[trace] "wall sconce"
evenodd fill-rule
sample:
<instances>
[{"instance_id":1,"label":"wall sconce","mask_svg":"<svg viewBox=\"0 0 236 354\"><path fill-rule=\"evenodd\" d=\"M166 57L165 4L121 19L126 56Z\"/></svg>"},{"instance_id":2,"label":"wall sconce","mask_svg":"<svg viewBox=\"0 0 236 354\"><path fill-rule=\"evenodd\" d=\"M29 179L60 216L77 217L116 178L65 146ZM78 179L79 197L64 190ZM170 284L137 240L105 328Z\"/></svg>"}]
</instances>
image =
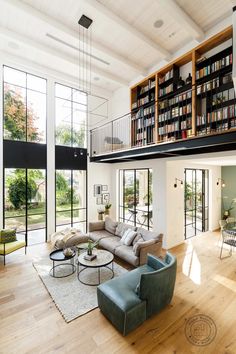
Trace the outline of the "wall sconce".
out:
<instances>
[{"instance_id":1,"label":"wall sconce","mask_svg":"<svg viewBox=\"0 0 236 354\"><path fill-rule=\"evenodd\" d=\"M76 149L74 152L74 156L76 159L78 155Z\"/></svg>"},{"instance_id":2,"label":"wall sconce","mask_svg":"<svg viewBox=\"0 0 236 354\"><path fill-rule=\"evenodd\" d=\"M177 188L178 184L178 180L180 183L180 187L183 188L183 180L176 178L175 179L174 188Z\"/></svg>"},{"instance_id":3,"label":"wall sconce","mask_svg":"<svg viewBox=\"0 0 236 354\"><path fill-rule=\"evenodd\" d=\"M218 186L220 183L222 188L224 188L226 185L224 180L220 178L217 179L217 184L216 182L217 186Z\"/></svg>"}]
</instances>

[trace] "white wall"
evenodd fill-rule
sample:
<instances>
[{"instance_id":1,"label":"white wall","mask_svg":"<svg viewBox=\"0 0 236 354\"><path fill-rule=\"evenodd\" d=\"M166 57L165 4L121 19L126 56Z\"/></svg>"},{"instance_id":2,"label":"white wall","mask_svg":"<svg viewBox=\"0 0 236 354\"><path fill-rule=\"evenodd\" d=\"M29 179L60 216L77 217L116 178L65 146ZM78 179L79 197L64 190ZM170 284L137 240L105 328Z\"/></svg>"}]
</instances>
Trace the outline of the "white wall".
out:
<instances>
[{"instance_id":1,"label":"white wall","mask_svg":"<svg viewBox=\"0 0 236 354\"><path fill-rule=\"evenodd\" d=\"M93 191L93 184L104 184L106 180L111 194L112 212L112 217L118 219L118 173L119 169L126 169L151 168L153 171L153 230L164 234L164 248L168 249L184 242L184 189L178 188L174 188L175 178L184 179L184 168L209 169L209 230L214 230L218 228L218 222L221 217L221 189L216 185L217 179L221 177L221 167L209 165L192 163L192 159L178 160L171 158L167 159L154 159L143 161L136 161L113 164L90 164L90 181L89 190L90 196L89 198L90 202L89 206L90 212L89 220L97 220L97 207L95 203L95 199L92 195Z\"/></svg>"},{"instance_id":2,"label":"white wall","mask_svg":"<svg viewBox=\"0 0 236 354\"><path fill-rule=\"evenodd\" d=\"M127 87L122 87L117 90L113 92L113 94L110 99L111 105L111 119L115 119L124 115L130 112L130 89L127 85Z\"/></svg>"}]
</instances>

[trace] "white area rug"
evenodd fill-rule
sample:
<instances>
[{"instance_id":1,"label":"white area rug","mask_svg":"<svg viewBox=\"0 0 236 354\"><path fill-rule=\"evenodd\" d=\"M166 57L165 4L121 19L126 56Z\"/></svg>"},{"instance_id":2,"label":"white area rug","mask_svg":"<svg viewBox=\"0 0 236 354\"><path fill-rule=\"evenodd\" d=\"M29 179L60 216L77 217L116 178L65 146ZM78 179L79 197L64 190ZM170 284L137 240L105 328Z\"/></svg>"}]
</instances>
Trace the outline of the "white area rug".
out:
<instances>
[{"instance_id":1,"label":"white area rug","mask_svg":"<svg viewBox=\"0 0 236 354\"><path fill-rule=\"evenodd\" d=\"M56 306L60 311L66 322L69 322L78 317L81 316L94 309L98 306L97 301L97 287L84 285L80 283L77 277L77 271L70 276L63 278L54 278L49 275L49 272L52 266L52 261L48 258L43 258L32 263L33 265L53 300ZM81 279L86 282L91 282L95 283L98 282L98 269L86 269L81 275ZM104 267L101 270L101 283L111 278L111 271ZM116 277L128 271L114 262L114 276ZM56 274L61 276L65 270L68 271L68 267L57 267ZM111 267L110 263L109 267Z\"/></svg>"}]
</instances>

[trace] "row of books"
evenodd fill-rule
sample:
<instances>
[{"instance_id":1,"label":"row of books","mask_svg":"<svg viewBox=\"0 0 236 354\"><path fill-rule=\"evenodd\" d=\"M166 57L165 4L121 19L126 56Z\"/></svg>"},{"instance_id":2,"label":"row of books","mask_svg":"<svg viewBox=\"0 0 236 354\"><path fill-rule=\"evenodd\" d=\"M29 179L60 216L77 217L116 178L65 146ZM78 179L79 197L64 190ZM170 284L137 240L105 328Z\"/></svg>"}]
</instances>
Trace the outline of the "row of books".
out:
<instances>
[{"instance_id":1,"label":"row of books","mask_svg":"<svg viewBox=\"0 0 236 354\"><path fill-rule=\"evenodd\" d=\"M133 125L134 129L142 129L155 124L155 117L153 116L145 119L141 118L137 119L134 121L133 120Z\"/></svg>"},{"instance_id":2,"label":"row of books","mask_svg":"<svg viewBox=\"0 0 236 354\"><path fill-rule=\"evenodd\" d=\"M147 95L143 97L138 99L137 101L138 105L138 107L143 105L149 102L149 95Z\"/></svg>"},{"instance_id":3,"label":"row of books","mask_svg":"<svg viewBox=\"0 0 236 354\"><path fill-rule=\"evenodd\" d=\"M211 133L224 131L225 130L229 130L229 126L228 122L224 122L224 123L217 125L213 127L208 127L210 126L203 128L197 129L197 136L207 135Z\"/></svg>"},{"instance_id":4,"label":"row of books","mask_svg":"<svg viewBox=\"0 0 236 354\"><path fill-rule=\"evenodd\" d=\"M175 104L183 102L183 101L188 99L192 97L192 91L188 91L170 99L162 100L164 101L159 101L159 109L169 108L171 106Z\"/></svg>"},{"instance_id":5,"label":"row of books","mask_svg":"<svg viewBox=\"0 0 236 354\"><path fill-rule=\"evenodd\" d=\"M173 83L167 86L168 87L160 88L159 91L159 97L161 97L169 93L173 92Z\"/></svg>"},{"instance_id":6,"label":"row of books","mask_svg":"<svg viewBox=\"0 0 236 354\"><path fill-rule=\"evenodd\" d=\"M170 79L173 78L173 67L171 70L167 72L164 76L160 77L159 78L158 82L160 83L158 84L161 84Z\"/></svg>"},{"instance_id":7,"label":"row of books","mask_svg":"<svg viewBox=\"0 0 236 354\"><path fill-rule=\"evenodd\" d=\"M197 86L197 95L214 89L219 87L220 84L219 79L218 77L217 79L210 81L207 82L203 84Z\"/></svg>"},{"instance_id":8,"label":"row of books","mask_svg":"<svg viewBox=\"0 0 236 354\"><path fill-rule=\"evenodd\" d=\"M141 141L142 145L145 145L146 142L147 144L153 142L153 129L149 129L145 130L145 131L141 133L137 133L136 136L136 142L137 146L139 141L140 143Z\"/></svg>"},{"instance_id":9,"label":"row of books","mask_svg":"<svg viewBox=\"0 0 236 354\"><path fill-rule=\"evenodd\" d=\"M203 68L196 71L196 79L199 79L204 77L221 69L232 64L232 54L229 55L213 63L208 65Z\"/></svg>"},{"instance_id":10,"label":"row of books","mask_svg":"<svg viewBox=\"0 0 236 354\"><path fill-rule=\"evenodd\" d=\"M155 113L155 106L153 105L154 106L147 107L143 109L139 109L135 114L132 114L132 120L142 118L149 117L147 116L153 115L154 117Z\"/></svg>"},{"instance_id":11,"label":"row of books","mask_svg":"<svg viewBox=\"0 0 236 354\"><path fill-rule=\"evenodd\" d=\"M166 125L162 127L159 127L158 131L159 135L163 135L171 133L177 132L181 129L179 129L180 125L179 126L179 121L175 121L177 122L174 122L170 124Z\"/></svg>"},{"instance_id":12,"label":"row of books","mask_svg":"<svg viewBox=\"0 0 236 354\"><path fill-rule=\"evenodd\" d=\"M214 111L210 113L208 113L208 121L215 121L224 119L231 118L236 116L236 104L225 107L218 110Z\"/></svg>"},{"instance_id":13,"label":"row of books","mask_svg":"<svg viewBox=\"0 0 236 354\"><path fill-rule=\"evenodd\" d=\"M192 121L191 119L188 119L181 121L181 126L180 124L181 130L191 129L192 127Z\"/></svg>"},{"instance_id":14,"label":"row of books","mask_svg":"<svg viewBox=\"0 0 236 354\"><path fill-rule=\"evenodd\" d=\"M179 106L172 108L172 118L184 115L191 113L191 104L186 104L188 105L177 107Z\"/></svg>"},{"instance_id":15,"label":"row of books","mask_svg":"<svg viewBox=\"0 0 236 354\"><path fill-rule=\"evenodd\" d=\"M163 113L158 115L158 121L161 122L165 121L169 119L171 119L171 111L170 110Z\"/></svg>"},{"instance_id":16,"label":"row of books","mask_svg":"<svg viewBox=\"0 0 236 354\"><path fill-rule=\"evenodd\" d=\"M142 94L148 91L154 87L155 87L155 80L149 80L147 85L143 86L141 86L139 93L140 94Z\"/></svg>"}]
</instances>

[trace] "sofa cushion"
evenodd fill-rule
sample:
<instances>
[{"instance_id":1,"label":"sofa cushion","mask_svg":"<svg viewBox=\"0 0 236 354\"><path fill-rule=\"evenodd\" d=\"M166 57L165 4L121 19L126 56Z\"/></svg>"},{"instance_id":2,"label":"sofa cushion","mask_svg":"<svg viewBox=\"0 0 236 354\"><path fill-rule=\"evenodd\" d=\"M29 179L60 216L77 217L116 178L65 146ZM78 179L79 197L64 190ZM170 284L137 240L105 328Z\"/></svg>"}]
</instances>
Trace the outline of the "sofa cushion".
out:
<instances>
[{"instance_id":1,"label":"sofa cushion","mask_svg":"<svg viewBox=\"0 0 236 354\"><path fill-rule=\"evenodd\" d=\"M152 239L157 239L155 240L160 239L161 241L162 236L163 235L156 232L147 230L143 228L139 227L137 229L137 233L141 235L145 242L146 241Z\"/></svg>"},{"instance_id":2,"label":"sofa cushion","mask_svg":"<svg viewBox=\"0 0 236 354\"><path fill-rule=\"evenodd\" d=\"M134 252L133 251L133 247L131 246L121 245L121 246L116 248L115 251L115 255L123 259L129 263L135 266L138 266L139 264L139 257L135 256Z\"/></svg>"},{"instance_id":3,"label":"sofa cushion","mask_svg":"<svg viewBox=\"0 0 236 354\"><path fill-rule=\"evenodd\" d=\"M114 221L109 217L106 217L105 220L105 230L111 233L111 234L115 234L115 231L118 223Z\"/></svg>"},{"instance_id":4,"label":"sofa cushion","mask_svg":"<svg viewBox=\"0 0 236 354\"><path fill-rule=\"evenodd\" d=\"M133 229L127 229L124 233L121 239L120 240L121 243L125 245L129 246L131 245L133 240L137 234L137 232L132 230Z\"/></svg>"},{"instance_id":5,"label":"sofa cushion","mask_svg":"<svg viewBox=\"0 0 236 354\"><path fill-rule=\"evenodd\" d=\"M141 235L140 233L137 233L134 239L133 240L132 244L133 246L139 241L144 241L144 240Z\"/></svg>"},{"instance_id":6,"label":"sofa cushion","mask_svg":"<svg viewBox=\"0 0 236 354\"><path fill-rule=\"evenodd\" d=\"M14 229L4 229L0 231L0 243L8 243L13 242L17 240L16 237L16 230Z\"/></svg>"},{"instance_id":7,"label":"sofa cushion","mask_svg":"<svg viewBox=\"0 0 236 354\"><path fill-rule=\"evenodd\" d=\"M89 233L89 238L93 241L95 242L107 237L113 237L115 236L105 230L100 230L98 231L94 231Z\"/></svg>"},{"instance_id":8,"label":"sofa cushion","mask_svg":"<svg viewBox=\"0 0 236 354\"><path fill-rule=\"evenodd\" d=\"M24 241L15 241L11 242L5 243L5 254L8 254L13 252L21 248L26 246L26 242ZM0 254L3 255L4 255L4 244L0 244Z\"/></svg>"},{"instance_id":9,"label":"sofa cushion","mask_svg":"<svg viewBox=\"0 0 236 354\"><path fill-rule=\"evenodd\" d=\"M124 232L128 229L133 229L131 230L136 231L137 228L136 227L125 223L120 222L119 221L115 231L115 235L121 237L123 236Z\"/></svg>"},{"instance_id":10,"label":"sofa cushion","mask_svg":"<svg viewBox=\"0 0 236 354\"><path fill-rule=\"evenodd\" d=\"M103 230L105 229L105 222L103 221L99 221L95 222L90 222L89 225L89 230L90 232L94 231Z\"/></svg>"},{"instance_id":11,"label":"sofa cushion","mask_svg":"<svg viewBox=\"0 0 236 354\"><path fill-rule=\"evenodd\" d=\"M116 236L112 236L110 237L106 237L100 240L99 245L100 246L109 251L113 253L114 253L116 248L121 246L120 239L120 238Z\"/></svg>"},{"instance_id":12,"label":"sofa cushion","mask_svg":"<svg viewBox=\"0 0 236 354\"><path fill-rule=\"evenodd\" d=\"M149 239L151 240L143 241L138 241L133 247L133 249L134 255L138 257L140 253L140 249L144 247L146 247L156 243L156 240L154 239Z\"/></svg>"}]
</instances>

